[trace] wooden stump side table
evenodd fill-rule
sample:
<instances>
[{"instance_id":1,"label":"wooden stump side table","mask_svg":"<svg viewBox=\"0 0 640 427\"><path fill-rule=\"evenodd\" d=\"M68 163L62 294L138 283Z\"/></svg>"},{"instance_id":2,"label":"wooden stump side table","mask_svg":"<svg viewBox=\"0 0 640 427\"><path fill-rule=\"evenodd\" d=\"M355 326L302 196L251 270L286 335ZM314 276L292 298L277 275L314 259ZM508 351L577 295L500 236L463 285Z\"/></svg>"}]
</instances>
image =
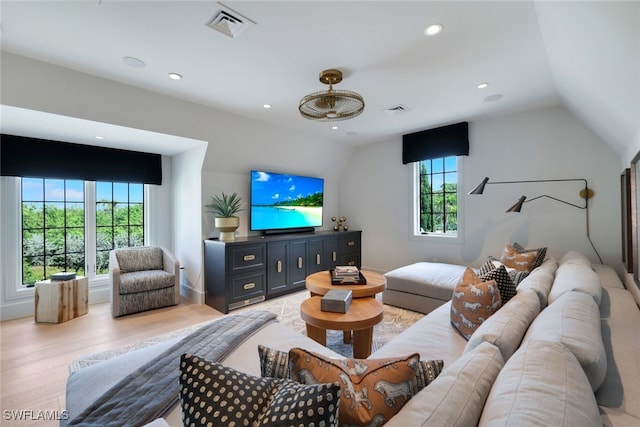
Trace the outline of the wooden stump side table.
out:
<instances>
[{"instance_id":1,"label":"wooden stump side table","mask_svg":"<svg viewBox=\"0 0 640 427\"><path fill-rule=\"evenodd\" d=\"M307 336L322 345L326 345L326 330L353 331L353 354L354 358L365 359L371 354L372 344L373 327L382 321L384 316L383 304L374 298L363 298L353 299L350 307L347 313L326 312L321 310L321 296L314 296L301 303L300 310L302 319L306 322Z\"/></svg>"},{"instance_id":2,"label":"wooden stump side table","mask_svg":"<svg viewBox=\"0 0 640 427\"><path fill-rule=\"evenodd\" d=\"M87 313L88 311L88 278L79 276L75 279L60 281L54 281L48 280L36 282L35 287L35 321L39 323L62 323Z\"/></svg>"}]
</instances>

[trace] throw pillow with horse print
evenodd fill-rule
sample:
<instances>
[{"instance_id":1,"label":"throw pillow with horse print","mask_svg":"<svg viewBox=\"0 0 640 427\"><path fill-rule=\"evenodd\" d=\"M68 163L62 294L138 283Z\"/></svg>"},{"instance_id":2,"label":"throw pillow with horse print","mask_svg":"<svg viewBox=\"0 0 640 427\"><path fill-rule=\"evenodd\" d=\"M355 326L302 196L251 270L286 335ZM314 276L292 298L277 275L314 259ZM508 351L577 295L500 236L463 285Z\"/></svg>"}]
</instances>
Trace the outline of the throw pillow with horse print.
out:
<instances>
[{"instance_id":1,"label":"throw pillow with horse print","mask_svg":"<svg viewBox=\"0 0 640 427\"><path fill-rule=\"evenodd\" d=\"M404 357L384 359L332 359L322 355L298 348L292 348L289 353L289 363L291 379L306 384L329 383L339 382L341 390L339 412L339 426L363 426L367 425L380 426L391 419L417 391L416 372L420 363L419 353Z\"/></svg>"},{"instance_id":2,"label":"throw pillow with horse print","mask_svg":"<svg viewBox=\"0 0 640 427\"><path fill-rule=\"evenodd\" d=\"M451 308L450 319L453 326L461 333L464 338L468 340L476 329L495 312L501 307L501 299L500 292L495 280L492 280L484 282L471 268L467 267L461 279L454 290L451 302Z\"/></svg>"}]
</instances>

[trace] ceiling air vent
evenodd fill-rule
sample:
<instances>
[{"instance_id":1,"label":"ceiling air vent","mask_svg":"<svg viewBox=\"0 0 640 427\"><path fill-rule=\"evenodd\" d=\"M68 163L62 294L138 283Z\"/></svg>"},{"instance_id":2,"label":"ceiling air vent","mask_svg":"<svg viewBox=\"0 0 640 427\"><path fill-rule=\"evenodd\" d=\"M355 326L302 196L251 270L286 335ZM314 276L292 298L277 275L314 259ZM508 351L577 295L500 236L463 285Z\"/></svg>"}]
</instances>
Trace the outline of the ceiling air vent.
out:
<instances>
[{"instance_id":1,"label":"ceiling air vent","mask_svg":"<svg viewBox=\"0 0 640 427\"><path fill-rule=\"evenodd\" d=\"M215 12L214 16L208 24L207 22L207 26L216 30L232 38L236 38L250 26L256 24L254 21L231 9L221 3L217 4L222 8Z\"/></svg>"},{"instance_id":2,"label":"ceiling air vent","mask_svg":"<svg viewBox=\"0 0 640 427\"><path fill-rule=\"evenodd\" d=\"M384 110L383 111L391 115L398 114L410 111L412 110L407 107L403 105L399 104L398 105L391 107L388 108Z\"/></svg>"}]
</instances>

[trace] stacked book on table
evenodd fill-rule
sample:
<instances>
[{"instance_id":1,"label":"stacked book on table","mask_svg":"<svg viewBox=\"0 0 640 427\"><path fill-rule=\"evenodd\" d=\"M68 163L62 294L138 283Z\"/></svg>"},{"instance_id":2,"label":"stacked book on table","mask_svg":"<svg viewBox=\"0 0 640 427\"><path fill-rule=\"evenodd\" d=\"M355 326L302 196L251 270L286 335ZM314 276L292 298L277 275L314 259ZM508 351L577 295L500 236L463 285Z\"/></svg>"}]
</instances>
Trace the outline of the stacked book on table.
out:
<instances>
[{"instance_id":1,"label":"stacked book on table","mask_svg":"<svg viewBox=\"0 0 640 427\"><path fill-rule=\"evenodd\" d=\"M332 284L366 284L366 280L357 267L353 266L337 266L332 270L330 270Z\"/></svg>"}]
</instances>

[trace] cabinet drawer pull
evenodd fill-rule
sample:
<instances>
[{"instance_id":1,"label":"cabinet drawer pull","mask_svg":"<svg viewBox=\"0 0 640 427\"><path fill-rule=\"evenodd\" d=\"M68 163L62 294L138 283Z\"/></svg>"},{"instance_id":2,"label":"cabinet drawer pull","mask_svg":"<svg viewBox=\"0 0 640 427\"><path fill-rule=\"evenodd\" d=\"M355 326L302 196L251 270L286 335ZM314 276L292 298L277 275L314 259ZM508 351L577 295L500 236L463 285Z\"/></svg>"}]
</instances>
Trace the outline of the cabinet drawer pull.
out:
<instances>
[{"instance_id":1,"label":"cabinet drawer pull","mask_svg":"<svg viewBox=\"0 0 640 427\"><path fill-rule=\"evenodd\" d=\"M298 257L297 264L299 269L302 269L303 267L303 261L302 257Z\"/></svg>"},{"instance_id":2,"label":"cabinet drawer pull","mask_svg":"<svg viewBox=\"0 0 640 427\"><path fill-rule=\"evenodd\" d=\"M282 263L281 261L277 261L277 271L278 273L282 272Z\"/></svg>"},{"instance_id":3,"label":"cabinet drawer pull","mask_svg":"<svg viewBox=\"0 0 640 427\"><path fill-rule=\"evenodd\" d=\"M250 255L245 255L243 258L244 261L252 261L256 259L254 258L256 258L254 254L248 254Z\"/></svg>"},{"instance_id":4,"label":"cabinet drawer pull","mask_svg":"<svg viewBox=\"0 0 640 427\"><path fill-rule=\"evenodd\" d=\"M321 258L320 254L316 254L316 264L319 265L321 264Z\"/></svg>"},{"instance_id":5,"label":"cabinet drawer pull","mask_svg":"<svg viewBox=\"0 0 640 427\"><path fill-rule=\"evenodd\" d=\"M243 289L245 290L249 290L255 288L256 284L253 282L251 283L247 283L243 285Z\"/></svg>"},{"instance_id":6,"label":"cabinet drawer pull","mask_svg":"<svg viewBox=\"0 0 640 427\"><path fill-rule=\"evenodd\" d=\"M348 241L347 244L349 246L355 246L355 241Z\"/></svg>"},{"instance_id":7,"label":"cabinet drawer pull","mask_svg":"<svg viewBox=\"0 0 640 427\"><path fill-rule=\"evenodd\" d=\"M333 262L337 261L337 255L336 251L332 251L332 260Z\"/></svg>"}]
</instances>

